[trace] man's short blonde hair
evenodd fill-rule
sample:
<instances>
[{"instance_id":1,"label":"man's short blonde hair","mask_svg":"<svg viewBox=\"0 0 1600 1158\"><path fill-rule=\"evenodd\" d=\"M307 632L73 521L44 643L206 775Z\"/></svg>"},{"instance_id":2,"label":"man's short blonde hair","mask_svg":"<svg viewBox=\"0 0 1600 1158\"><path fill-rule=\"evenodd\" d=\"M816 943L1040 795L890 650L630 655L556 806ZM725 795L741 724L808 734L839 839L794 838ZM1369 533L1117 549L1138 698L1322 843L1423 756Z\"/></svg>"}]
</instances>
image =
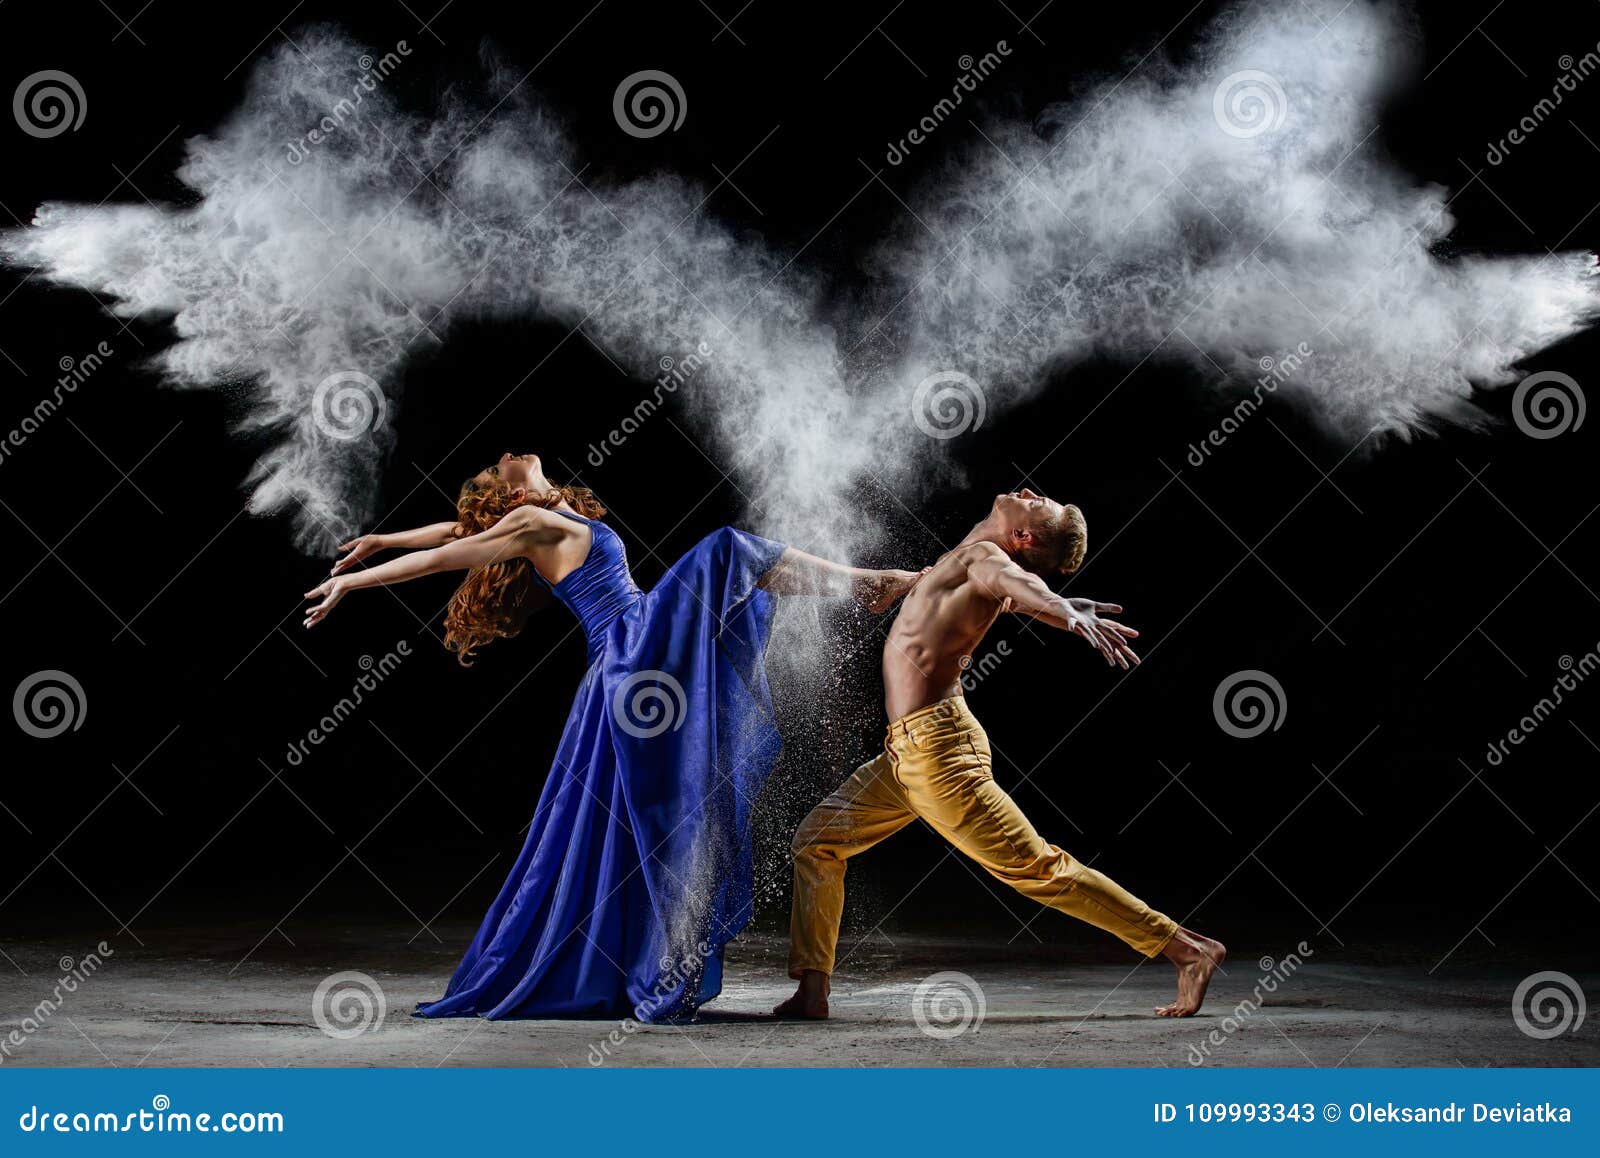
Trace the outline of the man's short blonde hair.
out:
<instances>
[{"instance_id":1,"label":"man's short blonde hair","mask_svg":"<svg viewBox=\"0 0 1600 1158\"><path fill-rule=\"evenodd\" d=\"M1087 527L1083 514L1076 505L1067 504L1061 513L1031 528L1034 541L1016 556L1018 562L1043 578L1071 576L1082 564L1087 550Z\"/></svg>"}]
</instances>

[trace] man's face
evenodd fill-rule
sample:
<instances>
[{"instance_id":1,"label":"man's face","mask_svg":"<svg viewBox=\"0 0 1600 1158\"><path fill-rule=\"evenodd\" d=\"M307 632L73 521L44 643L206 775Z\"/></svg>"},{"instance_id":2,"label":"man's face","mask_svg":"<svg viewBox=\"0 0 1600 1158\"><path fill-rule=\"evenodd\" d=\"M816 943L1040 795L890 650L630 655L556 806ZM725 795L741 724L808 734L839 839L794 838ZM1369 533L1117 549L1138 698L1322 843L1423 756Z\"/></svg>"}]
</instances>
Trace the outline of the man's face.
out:
<instances>
[{"instance_id":1,"label":"man's face","mask_svg":"<svg viewBox=\"0 0 1600 1158\"><path fill-rule=\"evenodd\" d=\"M1024 488L1017 491L1000 494L994 500L993 511L1000 521L1003 529L1008 532L1026 531L1031 533L1064 515L1065 507L1054 500Z\"/></svg>"}]
</instances>

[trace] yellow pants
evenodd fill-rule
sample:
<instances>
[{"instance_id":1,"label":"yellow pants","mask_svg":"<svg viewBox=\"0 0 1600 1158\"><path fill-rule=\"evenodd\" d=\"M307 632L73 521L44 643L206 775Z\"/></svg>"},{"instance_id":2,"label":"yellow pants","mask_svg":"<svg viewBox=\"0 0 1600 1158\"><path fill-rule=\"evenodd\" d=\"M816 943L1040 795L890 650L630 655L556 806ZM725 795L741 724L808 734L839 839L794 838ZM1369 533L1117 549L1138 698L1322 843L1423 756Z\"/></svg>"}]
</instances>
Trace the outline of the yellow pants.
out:
<instances>
[{"instance_id":1,"label":"yellow pants","mask_svg":"<svg viewBox=\"0 0 1600 1158\"><path fill-rule=\"evenodd\" d=\"M790 975L797 978L807 969L832 974L843 904L846 862L919 817L990 874L1030 898L1116 935L1141 954L1157 956L1178 929L1173 919L1155 911L1102 874L1083 865L1043 839L1005 791L993 782L988 738L959 695L911 713L890 725L884 752L857 769L850 778L808 815L793 840L795 883L791 917Z\"/></svg>"}]
</instances>

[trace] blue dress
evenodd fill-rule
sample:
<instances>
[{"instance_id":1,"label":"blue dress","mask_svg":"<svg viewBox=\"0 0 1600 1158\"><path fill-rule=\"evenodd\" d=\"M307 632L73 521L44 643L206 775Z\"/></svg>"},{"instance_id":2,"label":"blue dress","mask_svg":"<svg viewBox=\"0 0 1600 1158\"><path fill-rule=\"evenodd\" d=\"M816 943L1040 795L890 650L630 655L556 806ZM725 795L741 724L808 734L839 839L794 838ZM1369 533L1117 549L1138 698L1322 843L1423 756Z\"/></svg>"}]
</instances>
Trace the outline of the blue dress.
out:
<instances>
[{"instance_id":1,"label":"blue dress","mask_svg":"<svg viewBox=\"0 0 1600 1158\"><path fill-rule=\"evenodd\" d=\"M780 751L763 664L774 599L755 585L782 554L783 545L728 528L712 533L674 564L648 594L634 584L620 539L605 523L567 515L591 527L592 544L583 564L549 589L576 615L587 635L589 665L576 696L524 847L441 999L417 1006L424 1017L684 1019L721 991L722 948L749 922L752 904L751 809Z\"/></svg>"}]
</instances>

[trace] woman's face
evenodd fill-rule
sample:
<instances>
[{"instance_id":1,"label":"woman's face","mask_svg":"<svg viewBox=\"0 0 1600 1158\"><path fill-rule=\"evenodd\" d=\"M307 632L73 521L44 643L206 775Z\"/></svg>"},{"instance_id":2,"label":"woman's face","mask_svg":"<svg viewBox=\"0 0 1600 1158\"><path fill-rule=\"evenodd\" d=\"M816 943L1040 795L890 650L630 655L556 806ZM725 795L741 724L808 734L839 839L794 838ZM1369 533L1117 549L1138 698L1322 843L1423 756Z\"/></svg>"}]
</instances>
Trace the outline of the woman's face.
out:
<instances>
[{"instance_id":1,"label":"woman's face","mask_svg":"<svg viewBox=\"0 0 1600 1158\"><path fill-rule=\"evenodd\" d=\"M542 462L537 454L514 455L507 452L495 463L474 477L474 481L484 487L501 480L513 490L540 491L549 489L549 483L542 471Z\"/></svg>"}]
</instances>

